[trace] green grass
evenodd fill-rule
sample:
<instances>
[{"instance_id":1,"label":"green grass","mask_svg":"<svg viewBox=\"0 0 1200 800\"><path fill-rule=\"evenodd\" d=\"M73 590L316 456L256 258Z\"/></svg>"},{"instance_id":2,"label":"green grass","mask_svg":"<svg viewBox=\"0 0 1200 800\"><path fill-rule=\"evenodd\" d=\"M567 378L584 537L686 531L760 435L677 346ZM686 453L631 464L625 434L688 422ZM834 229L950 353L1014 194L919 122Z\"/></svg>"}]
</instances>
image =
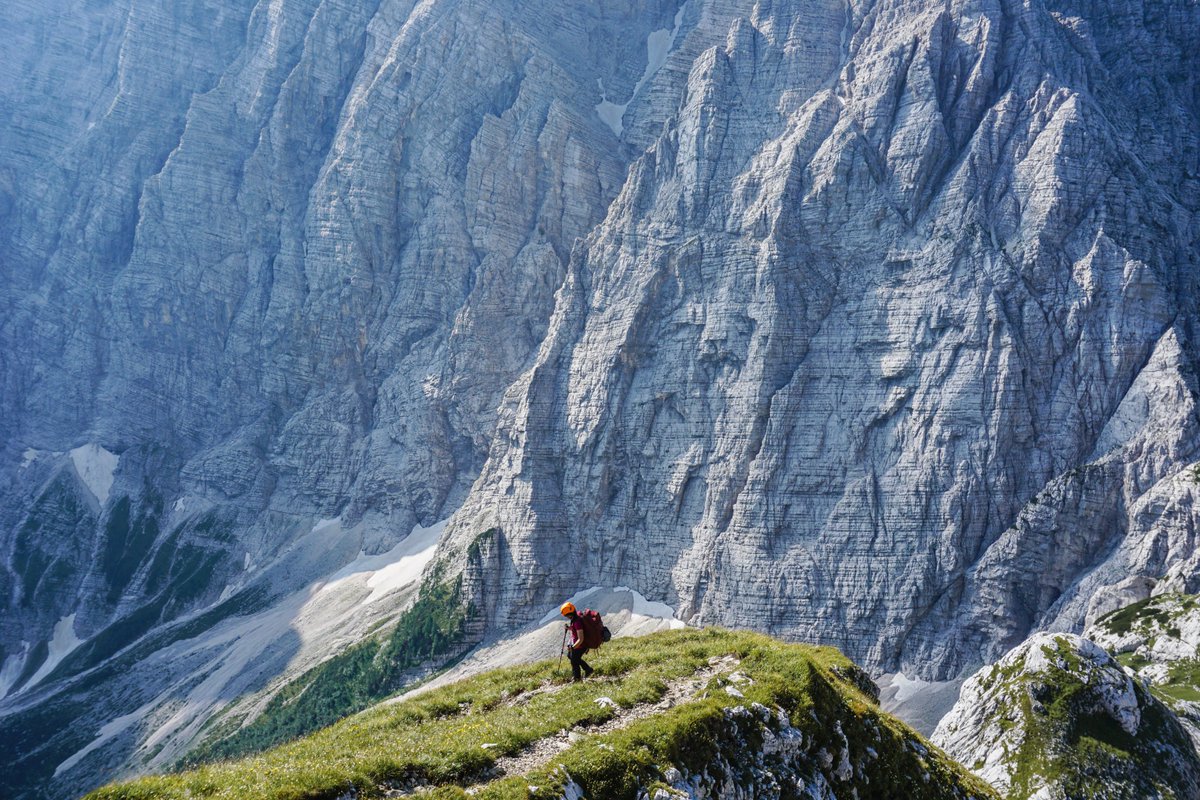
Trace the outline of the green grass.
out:
<instances>
[{"instance_id":1,"label":"green grass","mask_svg":"<svg viewBox=\"0 0 1200 800\"><path fill-rule=\"evenodd\" d=\"M381 796L381 784L415 779L432 785L422 795L439 800L465 800L463 786L480 781L499 756L517 753L536 740L570 729L585 731L616 713L594 703L603 694L624 708L661 699L670 681L690 676L716 656L735 654L754 683L740 687L746 699L732 697L715 678L701 696L608 734L586 737L534 774L481 784L473 797L497 800L552 796L565 784L567 772L594 800L634 800L642 790L661 780L664 764L695 772L713 767L721 753L729 757L727 769L749 770L754 760L736 749L753 748L764 727L756 718L729 717L729 707L757 702L782 709L801 733L815 771L821 749L837 754L848 741L853 762L864 766L848 781L836 784L838 796L940 798L966 790L981 798L996 798L993 792L876 705L854 682L858 669L833 649L784 644L759 634L708 629L664 632L645 637L613 640L595 657L596 677L582 684L567 684L567 672L552 661L492 671L402 702L375 707L307 737L248 758L102 788L89 796L89 800L165 800L188 798L287 800L333 798L352 786L365 798Z\"/></svg>"},{"instance_id":2,"label":"green grass","mask_svg":"<svg viewBox=\"0 0 1200 800\"><path fill-rule=\"evenodd\" d=\"M374 635L308 671L279 691L251 724L240 728L240 719L218 720L210 729L209 737L188 757L188 765L254 753L325 727L348 715L361 710L399 691L411 678L413 669L453 650L461 640L468 609L462 604L460 581L440 582L436 575L424 584L414 605L402 615L390 633Z\"/></svg>"},{"instance_id":3,"label":"green grass","mask_svg":"<svg viewBox=\"0 0 1200 800\"><path fill-rule=\"evenodd\" d=\"M1181 701L1200 703L1200 659L1183 659L1170 663L1166 680L1162 683L1151 686L1151 691L1161 700L1170 706L1174 706L1176 702Z\"/></svg>"},{"instance_id":4,"label":"green grass","mask_svg":"<svg viewBox=\"0 0 1200 800\"><path fill-rule=\"evenodd\" d=\"M1111 634L1122 635L1135 630L1149 636L1155 626L1178 639L1180 635L1179 629L1170 623L1200 606L1200 600L1197 596L1174 593L1165 593L1132 604L1112 612L1100 618L1097 623L1105 627Z\"/></svg>"},{"instance_id":5,"label":"green grass","mask_svg":"<svg viewBox=\"0 0 1200 800\"><path fill-rule=\"evenodd\" d=\"M1030 675L1022 673L1005 675L1001 680L1019 683L1008 688L1007 695L1015 700L1025 734L1017 753L1009 798L1015 800L1031 796L1043 785L1057 786L1068 797L1116 797L1118 791L1150 792L1160 789L1152 776L1169 773L1173 768L1163 754L1164 744L1189 753L1191 745L1182 729L1167 709L1150 701L1139 683L1133 683L1143 712L1137 736L1130 735L1107 713L1095 710L1085 664L1065 639L1058 638L1054 647L1043 648L1059 666ZM998 716L1012 715L1005 709L999 709ZM1181 778L1174 785L1184 785Z\"/></svg>"}]
</instances>

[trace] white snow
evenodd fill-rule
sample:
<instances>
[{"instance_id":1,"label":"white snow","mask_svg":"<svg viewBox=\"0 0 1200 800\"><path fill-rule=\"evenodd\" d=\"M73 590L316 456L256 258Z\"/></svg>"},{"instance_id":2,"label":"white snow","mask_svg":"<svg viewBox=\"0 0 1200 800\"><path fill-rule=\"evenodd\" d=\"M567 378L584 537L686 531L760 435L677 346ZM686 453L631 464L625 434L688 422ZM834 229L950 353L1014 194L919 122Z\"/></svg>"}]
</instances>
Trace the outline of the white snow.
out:
<instances>
[{"instance_id":1,"label":"white snow","mask_svg":"<svg viewBox=\"0 0 1200 800\"><path fill-rule=\"evenodd\" d=\"M498 633L490 640L480 645L450 669L410 692L387 701L396 702L490 669L526 663L559 656L563 641L563 629L559 606L554 606L540 621L521 630ZM592 608L601 612L615 637L638 636L670 628L684 628L686 624L674 618L674 610L664 603L649 601L639 593L627 587L610 588L595 586L576 593L568 599L580 608ZM603 658L603 648L599 657Z\"/></svg>"},{"instance_id":2,"label":"white snow","mask_svg":"<svg viewBox=\"0 0 1200 800\"><path fill-rule=\"evenodd\" d=\"M144 713L144 708L115 719L103 726L94 740L83 748L58 765L55 770L53 777L57 777L73 767L86 756L126 730L132 725L141 719Z\"/></svg>"},{"instance_id":3,"label":"white snow","mask_svg":"<svg viewBox=\"0 0 1200 800\"><path fill-rule=\"evenodd\" d=\"M883 675L876 679L880 692L880 703L884 710L898 717L925 735L929 735L958 699L962 679L946 681L928 681L908 677L901 672Z\"/></svg>"},{"instance_id":4,"label":"white snow","mask_svg":"<svg viewBox=\"0 0 1200 800\"><path fill-rule=\"evenodd\" d=\"M80 478L102 506L106 503L113 483L115 471L120 458L96 443L91 443L70 451L69 455Z\"/></svg>"},{"instance_id":5,"label":"white snow","mask_svg":"<svg viewBox=\"0 0 1200 800\"><path fill-rule=\"evenodd\" d=\"M393 591L408 585L419 579L423 570L433 556L438 540L448 521L448 517L428 527L416 527L408 536L389 552L376 558L387 558L388 562L377 570L366 582L372 591L364 602L368 604L377 601Z\"/></svg>"},{"instance_id":6,"label":"white snow","mask_svg":"<svg viewBox=\"0 0 1200 800\"><path fill-rule=\"evenodd\" d=\"M22 672L29 649L29 643L22 641L22 651L8 656L0 667L0 700L7 695L9 690Z\"/></svg>"},{"instance_id":7,"label":"white snow","mask_svg":"<svg viewBox=\"0 0 1200 800\"><path fill-rule=\"evenodd\" d=\"M46 660L26 684L26 688L33 686L52 671L66 656L84 642L76 636L74 629L75 613L68 616L61 619L54 627L51 640L48 645L48 654Z\"/></svg>"},{"instance_id":8,"label":"white snow","mask_svg":"<svg viewBox=\"0 0 1200 800\"><path fill-rule=\"evenodd\" d=\"M137 722L154 730L138 748L152 768L169 764L182 753L214 711L225 706L240 679L282 652L290 653L288 674L303 670L362 635L362 628L380 615L365 613L365 607L418 580L447 521L443 520L428 527L417 527L389 552L374 556L361 555L326 579L292 594L271 608L249 616L232 618L195 638L178 642L152 656L164 660L192 659L201 652L206 656L205 666L200 672L184 675L136 711L104 727L95 740L60 764L55 774L61 774ZM345 528L340 518L319 520L298 546L328 557L332 543L361 533L360 527Z\"/></svg>"},{"instance_id":9,"label":"white snow","mask_svg":"<svg viewBox=\"0 0 1200 800\"><path fill-rule=\"evenodd\" d=\"M891 684L897 689L892 699L897 704L902 703L918 695L923 689L932 685L931 682L925 681L918 678L910 679L901 672L897 672L891 678Z\"/></svg>"},{"instance_id":10,"label":"white snow","mask_svg":"<svg viewBox=\"0 0 1200 800\"><path fill-rule=\"evenodd\" d=\"M632 615L654 619L663 619L670 620L670 628L675 629L687 627L681 620L676 619L675 609L662 602L647 600L643 595L628 587L621 586L613 588L613 592L629 592L633 598Z\"/></svg>"},{"instance_id":11,"label":"white snow","mask_svg":"<svg viewBox=\"0 0 1200 800\"><path fill-rule=\"evenodd\" d=\"M376 555L361 554L331 577L322 588L322 592L343 588L349 583L363 583L370 591L369 595L361 601L362 605L373 603L393 592L416 582L433 555L439 538L450 519L446 518L427 527L415 526L408 536L387 552ZM320 521L313 529L314 533L326 530L336 524L340 526L340 519Z\"/></svg>"},{"instance_id":12,"label":"white snow","mask_svg":"<svg viewBox=\"0 0 1200 800\"><path fill-rule=\"evenodd\" d=\"M628 106L644 86L665 63L677 37L688 2L684 2L677 11L671 29L663 29L651 32L647 38L647 64L643 74L635 86L629 100L622 104L614 103L607 98L602 79L597 79L602 101L595 106L596 111L601 120L619 137L623 134L623 117Z\"/></svg>"},{"instance_id":13,"label":"white snow","mask_svg":"<svg viewBox=\"0 0 1200 800\"><path fill-rule=\"evenodd\" d=\"M18 469L24 469L37 460L39 453L38 451L32 448L27 448L22 455L22 461Z\"/></svg>"},{"instance_id":14,"label":"white snow","mask_svg":"<svg viewBox=\"0 0 1200 800\"><path fill-rule=\"evenodd\" d=\"M581 608L592 607L604 614L626 608L630 613L630 623L636 626L646 627L638 623L654 623L653 627L658 627L657 622L664 620L668 621L668 627L674 629L687 627L684 622L675 618L675 610L664 602L650 601L637 591L625 586L610 588L599 586L594 586L581 591L570 597L568 601ZM538 624L543 625L560 618L559 606L548 611Z\"/></svg>"},{"instance_id":15,"label":"white snow","mask_svg":"<svg viewBox=\"0 0 1200 800\"><path fill-rule=\"evenodd\" d=\"M618 138L623 134L623 117L629 102L618 105L608 100L601 78L597 80L602 100L595 107L597 113L601 119L614 133Z\"/></svg>"},{"instance_id":16,"label":"white snow","mask_svg":"<svg viewBox=\"0 0 1200 800\"><path fill-rule=\"evenodd\" d=\"M648 600L638 592L628 587L622 586L611 588L594 586L571 595L568 601L580 608L592 607L604 614L621 609L629 609L631 616L631 622L638 622L652 620L668 620L670 629L686 627L685 623L675 618L675 610L665 603ZM545 614L538 624L543 625L556 620L560 617L560 606L556 606Z\"/></svg>"}]
</instances>

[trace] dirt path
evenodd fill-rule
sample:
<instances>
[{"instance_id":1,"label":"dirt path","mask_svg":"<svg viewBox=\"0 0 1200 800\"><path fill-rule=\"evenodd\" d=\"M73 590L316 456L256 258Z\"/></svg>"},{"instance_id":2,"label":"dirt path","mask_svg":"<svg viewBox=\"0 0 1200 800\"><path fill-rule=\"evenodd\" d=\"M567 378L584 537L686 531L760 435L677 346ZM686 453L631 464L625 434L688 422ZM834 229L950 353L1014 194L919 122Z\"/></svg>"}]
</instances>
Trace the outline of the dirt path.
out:
<instances>
[{"instance_id":1,"label":"dirt path","mask_svg":"<svg viewBox=\"0 0 1200 800\"><path fill-rule=\"evenodd\" d=\"M637 721L662 712L680 703L691 699L719 674L736 669L740 662L732 654L723 657L711 659L708 664L691 675L668 683L666 692L660 702L635 705L629 708L618 708L614 716L602 724L577 730L564 731L534 742L519 753L497 759L493 774L486 777L483 782L500 777L525 774L544 766L575 743L589 736L600 735L623 728ZM601 696L597 702L608 699Z\"/></svg>"},{"instance_id":2,"label":"dirt path","mask_svg":"<svg viewBox=\"0 0 1200 800\"><path fill-rule=\"evenodd\" d=\"M628 726L639 720L653 716L691 699L719 674L736 670L741 662L731 654L722 657L710 659L706 665L690 675L668 682L666 691L661 699L654 703L641 703L628 708L617 707L613 717L599 725L562 731L534 742L516 754L499 757L490 771L463 786L478 786L502 777L522 775L544 766L577 742L592 736L602 735ZM537 695L558 693L571 683L546 684L506 700L508 705L522 705ZM385 797L392 798L408 797L423 786L402 787L385 791ZM614 703L609 698L602 696L596 699L597 704ZM606 681L596 680L594 684L601 687Z\"/></svg>"}]
</instances>

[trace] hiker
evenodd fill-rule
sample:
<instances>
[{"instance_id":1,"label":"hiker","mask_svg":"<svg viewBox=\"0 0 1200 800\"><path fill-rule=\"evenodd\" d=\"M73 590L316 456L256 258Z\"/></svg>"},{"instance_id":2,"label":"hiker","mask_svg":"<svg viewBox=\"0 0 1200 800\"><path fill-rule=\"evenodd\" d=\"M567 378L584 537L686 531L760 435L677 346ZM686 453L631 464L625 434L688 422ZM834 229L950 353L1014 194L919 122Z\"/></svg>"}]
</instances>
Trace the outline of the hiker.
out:
<instances>
[{"instance_id":1,"label":"hiker","mask_svg":"<svg viewBox=\"0 0 1200 800\"><path fill-rule=\"evenodd\" d=\"M572 668L574 681L579 682L593 673L593 669L583 660L583 656L589 648L585 643L584 620L578 612L574 604L568 601L561 606L560 612L568 621L566 626L570 639L568 647L568 657Z\"/></svg>"}]
</instances>

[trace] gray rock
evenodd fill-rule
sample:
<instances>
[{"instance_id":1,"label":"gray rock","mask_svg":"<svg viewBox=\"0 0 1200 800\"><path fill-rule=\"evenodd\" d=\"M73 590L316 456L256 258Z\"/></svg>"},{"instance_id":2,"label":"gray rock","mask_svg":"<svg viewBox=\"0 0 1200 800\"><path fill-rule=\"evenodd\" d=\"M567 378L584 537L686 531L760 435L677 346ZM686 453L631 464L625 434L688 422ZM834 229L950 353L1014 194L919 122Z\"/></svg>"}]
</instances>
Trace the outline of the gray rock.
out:
<instances>
[{"instance_id":1,"label":"gray rock","mask_svg":"<svg viewBox=\"0 0 1200 800\"><path fill-rule=\"evenodd\" d=\"M301 601L355 560L391 551L412 529L455 515L434 561L456 572L492 629L529 621L583 587L628 585L688 617L836 644L869 667L929 679L961 676L1042 628L1079 629L1097 598L1134 575L1195 591L1196 329L1200 139L1196 90L1200 8L1182 0L1154 4L980 0L550 3L189 0L169 7L15 0L0 7L8 48L0 77L0 343L0 723L38 731L39 753L14 752L0 768L54 794L74 793L116 770L141 770L179 706L197 710L163 754L186 750L191 724L245 691L265 697L295 669L341 647L412 600L412 587L307 641ZM242 618L283 620L282 632L236 669ZM76 464L78 450L117 457L109 473ZM221 685L212 706L182 701L207 679ZM100 728L141 708L146 713L108 739Z\"/></svg>"},{"instance_id":2,"label":"gray rock","mask_svg":"<svg viewBox=\"0 0 1200 800\"><path fill-rule=\"evenodd\" d=\"M450 528L445 556L463 558L473 535L497 527L509 557L465 568L496 625L520 621L583 581L626 584L673 604L690 621L749 626L837 645L871 666L932 679L951 678L998 657L1038 627L1080 628L1093 594L1134 574L1152 575L1195 552L1185 534L1195 522L1187 475L1197 446L1190 272L1196 209L1194 100L1175 91L1195 84L1195 69L1177 85L1152 78L1163 58L1185 58L1180 30L1198 31L1196 9L1174 5L1162 18L1136 20L1108 4L1062 12L1038 5L883 3L862 6L782 4L733 21L694 61L678 111L636 162L604 221L575 252L537 361L507 391L488 462ZM1164 525L1178 531L1174 550L1161 547Z\"/></svg>"},{"instance_id":3,"label":"gray rock","mask_svg":"<svg viewBox=\"0 0 1200 800\"><path fill-rule=\"evenodd\" d=\"M964 684L960 700L934 731L933 741L990 783L1005 797L1023 800L1027 798L1176 798L1200 796L1200 759L1178 719L1143 686L1133 679L1097 644L1072 634L1037 634L992 665L978 672Z\"/></svg>"}]
</instances>

